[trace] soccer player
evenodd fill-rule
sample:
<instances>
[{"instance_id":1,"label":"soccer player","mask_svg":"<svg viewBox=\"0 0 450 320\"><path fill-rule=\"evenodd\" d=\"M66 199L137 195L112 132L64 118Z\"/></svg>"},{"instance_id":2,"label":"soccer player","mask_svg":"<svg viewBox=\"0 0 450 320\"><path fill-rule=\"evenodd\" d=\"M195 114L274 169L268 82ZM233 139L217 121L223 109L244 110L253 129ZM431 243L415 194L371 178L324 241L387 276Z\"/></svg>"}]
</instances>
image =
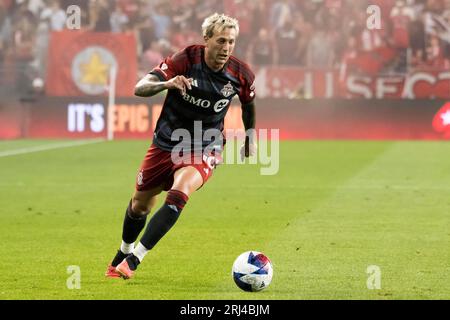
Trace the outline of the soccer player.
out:
<instances>
[{"instance_id":1,"label":"soccer player","mask_svg":"<svg viewBox=\"0 0 450 320\"><path fill-rule=\"evenodd\" d=\"M190 46L166 59L135 85L135 95L142 97L150 97L164 90L168 90L161 114L157 123L152 144L147 153L138 173L135 192L126 211L123 227L121 246L106 272L106 277L116 277L131 278L145 256L171 228L177 221L191 194L202 187L211 176L215 167L220 161L220 150L224 143L224 138L206 139L202 133L200 139L194 132L200 123L202 132L215 128L220 134L224 128L224 119L233 98L237 94L242 105L242 120L247 133L245 144L241 148L241 158L252 156L256 153L256 142L255 129L254 75L247 65L232 56L239 30L238 20L228 16L216 13L206 18L202 26L204 45ZM172 155L180 153L177 146L181 143L174 132L178 129L184 129L193 139L186 144L189 148L182 149L181 154L183 161L173 161ZM165 203L155 213L146 226L146 218L155 205L157 197L162 191L168 191ZM138 244L134 248L134 243L145 226L145 230ZM200 149L200 157L194 158L193 154Z\"/></svg>"}]
</instances>

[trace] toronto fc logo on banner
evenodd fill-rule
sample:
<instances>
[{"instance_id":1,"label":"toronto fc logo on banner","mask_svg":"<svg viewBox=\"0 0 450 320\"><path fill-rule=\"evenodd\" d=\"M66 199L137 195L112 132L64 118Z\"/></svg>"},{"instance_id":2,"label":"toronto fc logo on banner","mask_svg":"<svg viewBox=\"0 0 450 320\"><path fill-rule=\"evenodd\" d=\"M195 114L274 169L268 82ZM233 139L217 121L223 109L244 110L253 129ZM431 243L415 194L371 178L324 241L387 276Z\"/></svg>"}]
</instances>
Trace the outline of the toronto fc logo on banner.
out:
<instances>
[{"instance_id":1,"label":"toronto fc logo on banner","mask_svg":"<svg viewBox=\"0 0 450 320\"><path fill-rule=\"evenodd\" d=\"M225 87L221 90L221 94L222 93L224 97L228 98L230 96L235 93L233 86L232 87L231 82L228 82L228 84L224 86Z\"/></svg>"},{"instance_id":2,"label":"toronto fc logo on banner","mask_svg":"<svg viewBox=\"0 0 450 320\"><path fill-rule=\"evenodd\" d=\"M109 83L109 76L111 68L115 68L117 71L117 61L113 54L108 50L99 46L92 46L83 50L76 55L72 62L72 78L77 87L84 93L90 95L98 95L104 93Z\"/></svg>"}]
</instances>

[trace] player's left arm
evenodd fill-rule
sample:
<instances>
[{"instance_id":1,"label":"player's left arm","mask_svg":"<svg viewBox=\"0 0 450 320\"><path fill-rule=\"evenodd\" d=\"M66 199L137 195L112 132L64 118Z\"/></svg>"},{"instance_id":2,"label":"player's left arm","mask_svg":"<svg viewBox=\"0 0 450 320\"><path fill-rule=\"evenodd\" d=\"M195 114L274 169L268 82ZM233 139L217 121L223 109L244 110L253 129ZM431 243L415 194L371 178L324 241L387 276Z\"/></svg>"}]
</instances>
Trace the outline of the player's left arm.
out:
<instances>
[{"instance_id":1,"label":"player's left arm","mask_svg":"<svg viewBox=\"0 0 450 320\"><path fill-rule=\"evenodd\" d=\"M242 104L242 119L246 133L245 144L241 148L241 159L247 158L256 154L257 150L257 140L255 127L256 123L256 112L255 103L253 99L252 101L248 103Z\"/></svg>"},{"instance_id":2,"label":"player's left arm","mask_svg":"<svg viewBox=\"0 0 450 320\"><path fill-rule=\"evenodd\" d=\"M241 89L239 93L239 98L241 103L242 113L242 119L246 133L246 137L245 142L240 151L242 161L247 158L256 154L257 150L257 140L255 127L256 123L255 90L255 75L246 64L241 65L240 76Z\"/></svg>"}]
</instances>

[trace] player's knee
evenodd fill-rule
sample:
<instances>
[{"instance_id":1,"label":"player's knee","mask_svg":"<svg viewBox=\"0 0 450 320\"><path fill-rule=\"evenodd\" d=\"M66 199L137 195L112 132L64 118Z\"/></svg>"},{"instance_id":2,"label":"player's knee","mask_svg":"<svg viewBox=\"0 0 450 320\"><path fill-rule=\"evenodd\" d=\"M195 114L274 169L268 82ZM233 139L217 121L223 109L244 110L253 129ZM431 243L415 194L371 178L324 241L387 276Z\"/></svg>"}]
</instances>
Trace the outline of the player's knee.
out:
<instances>
[{"instance_id":1,"label":"player's knee","mask_svg":"<svg viewBox=\"0 0 450 320\"><path fill-rule=\"evenodd\" d=\"M183 194L190 195L195 191L191 184L181 184L180 185L174 186L173 189L183 193Z\"/></svg>"},{"instance_id":2,"label":"player's knee","mask_svg":"<svg viewBox=\"0 0 450 320\"><path fill-rule=\"evenodd\" d=\"M175 176L175 181L172 187L173 190L177 190L189 196L202 186L203 183L203 179L200 173L196 168L192 167L185 167L177 172Z\"/></svg>"},{"instance_id":3,"label":"player's knee","mask_svg":"<svg viewBox=\"0 0 450 320\"><path fill-rule=\"evenodd\" d=\"M130 206L130 210L128 210L128 213L131 218L138 219L143 217L149 214L151 209L151 208L150 204L146 203L144 203L135 199L133 199Z\"/></svg>"},{"instance_id":4,"label":"player's knee","mask_svg":"<svg viewBox=\"0 0 450 320\"><path fill-rule=\"evenodd\" d=\"M182 181L178 181L178 183L174 184L172 188L173 190L177 190L189 196L202 186L202 179L186 179Z\"/></svg>"}]
</instances>

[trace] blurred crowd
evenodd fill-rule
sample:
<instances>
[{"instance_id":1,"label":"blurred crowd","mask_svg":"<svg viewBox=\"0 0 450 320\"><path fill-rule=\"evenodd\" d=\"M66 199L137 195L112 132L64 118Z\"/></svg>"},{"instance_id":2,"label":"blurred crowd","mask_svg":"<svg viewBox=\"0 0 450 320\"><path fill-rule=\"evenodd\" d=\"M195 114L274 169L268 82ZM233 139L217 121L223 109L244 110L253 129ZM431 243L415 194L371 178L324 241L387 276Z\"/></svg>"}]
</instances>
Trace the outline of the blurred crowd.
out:
<instances>
[{"instance_id":1,"label":"blurred crowd","mask_svg":"<svg viewBox=\"0 0 450 320\"><path fill-rule=\"evenodd\" d=\"M13 65L18 69L31 68L44 79L49 35L53 31L63 30L66 26L67 8L74 3L81 8L81 28L95 32L134 33L138 41L138 59L141 73L146 72L160 62L162 58L190 44L202 43L201 24L205 17L214 12L223 12L235 17L240 21L240 34L234 54L254 66L275 65L284 65L314 68L340 68L347 72L403 73L417 67L428 67L436 69L450 69L450 0L224 0L0 0L0 66ZM368 16L367 7L373 3L381 8L382 30L369 30L366 25Z\"/></svg>"}]
</instances>

